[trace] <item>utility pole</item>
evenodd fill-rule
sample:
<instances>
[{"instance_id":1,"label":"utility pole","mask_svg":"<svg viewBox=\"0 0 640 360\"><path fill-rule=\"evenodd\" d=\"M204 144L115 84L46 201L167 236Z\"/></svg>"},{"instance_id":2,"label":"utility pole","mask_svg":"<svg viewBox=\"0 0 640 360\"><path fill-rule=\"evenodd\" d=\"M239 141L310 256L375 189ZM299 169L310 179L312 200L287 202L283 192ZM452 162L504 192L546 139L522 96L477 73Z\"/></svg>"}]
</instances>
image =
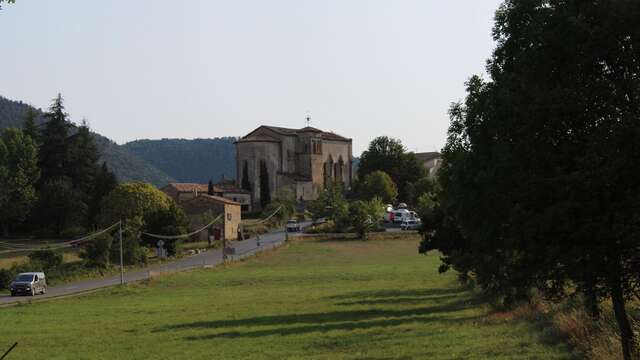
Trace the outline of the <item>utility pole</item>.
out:
<instances>
[{"instance_id":1,"label":"utility pole","mask_svg":"<svg viewBox=\"0 0 640 360\"><path fill-rule=\"evenodd\" d=\"M119 227L119 237L120 257L120 279L121 285L124 285L124 278L123 257L123 237L122 220L120 220Z\"/></svg>"}]
</instances>

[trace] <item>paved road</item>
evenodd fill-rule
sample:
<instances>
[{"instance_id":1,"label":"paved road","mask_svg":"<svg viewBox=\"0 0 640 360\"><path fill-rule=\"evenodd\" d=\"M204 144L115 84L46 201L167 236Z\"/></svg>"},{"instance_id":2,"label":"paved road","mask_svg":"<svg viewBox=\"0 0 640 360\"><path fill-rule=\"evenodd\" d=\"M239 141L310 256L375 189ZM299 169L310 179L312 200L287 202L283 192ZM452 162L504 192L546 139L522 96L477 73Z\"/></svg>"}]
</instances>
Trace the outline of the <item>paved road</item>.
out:
<instances>
[{"instance_id":1,"label":"paved road","mask_svg":"<svg viewBox=\"0 0 640 360\"><path fill-rule=\"evenodd\" d=\"M220 265L223 261L222 250L211 250L206 252L185 258L172 262L153 266L140 270L125 272L124 277L125 283L135 282L148 279L151 272L176 272L191 269ZM114 276L65 284L53 287L48 287L46 295L39 295L35 297L25 296L12 297L7 295L0 296L0 306L15 303L65 296L120 284L120 274ZM228 260L238 260L281 245L285 240L285 232L280 230L261 235L260 238L260 245L258 246L256 238L248 239L244 241L231 242L237 254L228 256Z\"/></svg>"}]
</instances>

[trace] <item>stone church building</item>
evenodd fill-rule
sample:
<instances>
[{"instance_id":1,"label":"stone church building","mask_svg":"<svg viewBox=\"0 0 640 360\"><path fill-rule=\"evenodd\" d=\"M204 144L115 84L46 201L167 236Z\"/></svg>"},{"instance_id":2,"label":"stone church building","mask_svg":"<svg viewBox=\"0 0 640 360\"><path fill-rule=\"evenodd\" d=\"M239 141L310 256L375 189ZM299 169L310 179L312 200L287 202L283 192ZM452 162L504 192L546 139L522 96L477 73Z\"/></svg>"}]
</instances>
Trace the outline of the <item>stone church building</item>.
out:
<instances>
[{"instance_id":1,"label":"stone church building","mask_svg":"<svg viewBox=\"0 0 640 360\"><path fill-rule=\"evenodd\" d=\"M343 183L346 188L350 188L352 183L352 140L331 132L327 132L311 127L296 129L268 126L260 126L236 142L237 187L242 187L243 183L248 186L252 196L252 202L257 209L260 205L260 175L268 177L270 194L273 199L278 190L284 187L290 187L295 193L297 199L308 200L315 200L323 189L333 182L338 181Z\"/></svg>"}]
</instances>

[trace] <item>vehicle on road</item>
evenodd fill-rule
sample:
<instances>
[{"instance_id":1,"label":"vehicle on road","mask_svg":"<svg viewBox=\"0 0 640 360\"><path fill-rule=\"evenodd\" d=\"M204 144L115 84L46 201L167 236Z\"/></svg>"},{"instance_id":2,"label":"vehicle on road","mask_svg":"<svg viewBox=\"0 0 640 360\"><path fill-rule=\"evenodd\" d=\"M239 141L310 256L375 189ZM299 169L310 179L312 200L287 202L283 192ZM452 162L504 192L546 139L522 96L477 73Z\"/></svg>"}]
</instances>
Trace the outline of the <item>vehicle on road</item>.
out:
<instances>
[{"instance_id":1,"label":"vehicle on road","mask_svg":"<svg viewBox=\"0 0 640 360\"><path fill-rule=\"evenodd\" d=\"M288 220L287 224L286 225L286 231L289 232L300 232L301 230L300 224L299 224L297 220L291 219L293 220Z\"/></svg>"},{"instance_id":2,"label":"vehicle on road","mask_svg":"<svg viewBox=\"0 0 640 360\"><path fill-rule=\"evenodd\" d=\"M408 220L415 217L416 216L415 212L410 211L406 209L397 209L392 212L392 214L391 221L396 224L400 224L406 220Z\"/></svg>"},{"instance_id":3,"label":"vehicle on road","mask_svg":"<svg viewBox=\"0 0 640 360\"><path fill-rule=\"evenodd\" d=\"M12 296L21 295L27 295L34 296L37 294L45 294L47 289L46 278L44 272L29 272L27 273L21 273L17 275L15 280L10 284L10 291Z\"/></svg>"},{"instance_id":4,"label":"vehicle on road","mask_svg":"<svg viewBox=\"0 0 640 360\"><path fill-rule=\"evenodd\" d=\"M421 219L417 218L413 219L409 219L405 220L401 223L401 230L418 230L422 227Z\"/></svg>"}]
</instances>

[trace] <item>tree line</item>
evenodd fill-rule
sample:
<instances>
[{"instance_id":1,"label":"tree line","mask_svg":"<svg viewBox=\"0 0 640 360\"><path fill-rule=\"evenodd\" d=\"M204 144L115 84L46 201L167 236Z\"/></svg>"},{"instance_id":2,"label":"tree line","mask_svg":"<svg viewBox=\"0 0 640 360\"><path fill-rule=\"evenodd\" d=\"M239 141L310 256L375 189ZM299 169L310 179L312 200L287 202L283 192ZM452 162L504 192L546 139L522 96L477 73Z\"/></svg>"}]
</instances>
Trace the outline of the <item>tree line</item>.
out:
<instances>
[{"instance_id":1,"label":"tree line","mask_svg":"<svg viewBox=\"0 0 640 360\"><path fill-rule=\"evenodd\" d=\"M14 231L31 235L61 237L65 235L75 235L96 227L101 199L116 187L117 183L116 179L105 163L99 164L98 160L100 156L89 128L85 120L78 126L72 125L64 108L62 96L58 95L44 116L46 121L39 125L35 122L39 114L31 109L25 113L23 129L8 128L3 131L0 143L0 210L0 223L5 237Z\"/></svg>"},{"instance_id":2,"label":"tree line","mask_svg":"<svg viewBox=\"0 0 640 360\"><path fill-rule=\"evenodd\" d=\"M636 1L508 0L497 10L493 34L497 45L487 67L491 79L474 76L468 81L466 101L452 106L447 142L443 152L444 163L439 173L439 188L421 250L439 249L443 255L442 271L454 268L465 279L472 280L488 292L501 297L506 305L529 300L535 291L552 300L579 296L588 312L595 318L600 317L601 307L608 302L617 321L624 359L634 359L634 344L637 338L630 321L628 304L640 294L640 152L640 3Z\"/></svg>"},{"instance_id":3,"label":"tree line","mask_svg":"<svg viewBox=\"0 0 640 360\"><path fill-rule=\"evenodd\" d=\"M431 208L436 187L435 179L428 175L425 167L417 158L414 153L408 151L400 140L381 135L371 141L366 151L362 154L356 178L352 189L346 189L341 182L332 184L319 194L319 198L308 205L309 209L316 218L326 218L332 222L317 231L338 232L356 232L360 238L365 238L368 232L385 230L380 226L386 205L396 205L402 202L422 212L422 208Z\"/></svg>"}]
</instances>

